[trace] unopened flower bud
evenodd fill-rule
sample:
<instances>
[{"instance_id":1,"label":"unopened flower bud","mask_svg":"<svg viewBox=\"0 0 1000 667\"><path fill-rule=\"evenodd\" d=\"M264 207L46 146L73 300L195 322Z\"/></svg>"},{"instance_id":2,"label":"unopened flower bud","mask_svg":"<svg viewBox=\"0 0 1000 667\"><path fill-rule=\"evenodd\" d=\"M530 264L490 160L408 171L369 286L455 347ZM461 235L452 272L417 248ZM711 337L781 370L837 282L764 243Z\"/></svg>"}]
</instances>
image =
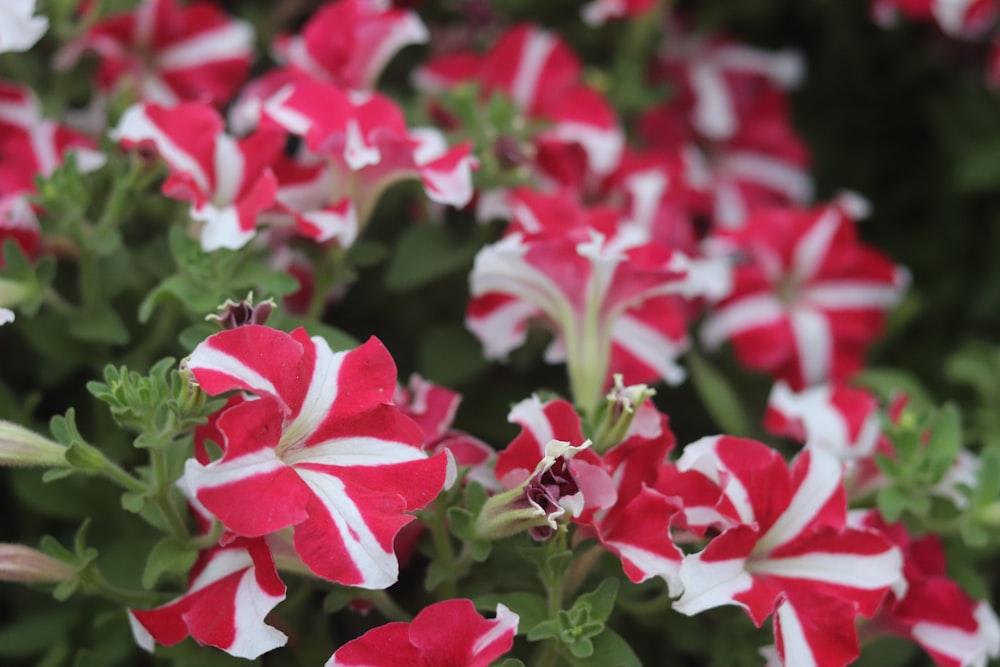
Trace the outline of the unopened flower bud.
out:
<instances>
[{"instance_id":1,"label":"unopened flower bud","mask_svg":"<svg viewBox=\"0 0 1000 667\"><path fill-rule=\"evenodd\" d=\"M652 397L657 392L644 384L624 386L622 375L615 374L613 387L606 398L606 403L602 418L597 426L593 439L595 452L604 453L625 439L632 424L638 409L646 399Z\"/></svg>"},{"instance_id":2,"label":"unopened flower bud","mask_svg":"<svg viewBox=\"0 0 1000 667\"><path fill-rule=\"evenodd\" d=\"M6 421L0 420L0 465L19 466L35 466L64 467L68 465L65 455L66 448L39 435L19 425Z\"/></svg>"},{"instance_id":3,"label":"unopened flower bud","mask_svg":"<svg viewBox=\"0 0 1000 667\"><path fill-rule=\"evenodd\" d=\"M76 581L77 576L76 570L68 564L53 558L39 551L20 544L0 543L0 580L28 583L59 583Z\"/></svg>"},{"instance_id":4,"label":"unopened flower bud","mask_svg":"<svg viewBox=\"0 0 1000 667\"><path fill-rule=\"evenodd\" d=\"M251 292L244 301L235 302L229 299L219 308L220 314L210 314L205 319L216 322L224 329L234 329L245 325L254 324L261 325L265 324L275 306L273 299L268 299L256 305L253 302L253 295Z\"/></svg>"},{"instance_id":5,"label":"unopened flower bud","mask_svg":"<svg viewBox=\"0 0 1000 667\"><path fill-rule=\"evenodd\" d=\"M545 540L553 535L565 514L576 515L583 510L583 496L578 483L567 464L574 454L590 446L589 440L577 448L567 442L552 440L545 447L545 454L531 475L517 487L493 496L485 503L476 521L476 534L484 539L501 539L525 530L536 540Z\"/></svg>"}]
</instances>

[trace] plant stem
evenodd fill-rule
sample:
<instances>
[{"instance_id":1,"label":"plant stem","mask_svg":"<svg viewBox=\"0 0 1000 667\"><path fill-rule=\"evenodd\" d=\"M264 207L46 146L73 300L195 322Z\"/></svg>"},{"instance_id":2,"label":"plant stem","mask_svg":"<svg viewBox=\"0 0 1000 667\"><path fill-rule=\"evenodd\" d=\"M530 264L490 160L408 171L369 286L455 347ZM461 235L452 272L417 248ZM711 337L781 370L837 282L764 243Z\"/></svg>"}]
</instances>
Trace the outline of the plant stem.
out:
<instances>
[{"instance_id":1,"label":"plant stem","mask_svg":"<svg viewBox=\"0 0 1000 667\"><path fill-rule=\"evenodd\" d=\"M447 526L447 514L448 505L439 497L434 503L433 512L427 525L432 537L436 557L445 569L449 572L457 572L456 560ZM442 582L440 588L439 599L444 600L453 598L457 596L457 585L455 580L449 579Z\"/></svg>"},{"instance_id":2,"label":"plant stem","mask_svg":"<svg viewBox=\"0 0 1000 667\"><path fill-rule=\"evenodd\" d=\"M386 618L391 621L411 622L413 617L390 597L386 591L382 590L369 592L367 596L373 603L380 613Z\"/></svg>"},{"instance_id":3,"label":"plant stem","mask_svg":"<svg viewBox=\"0 0 1000 667\"><path fill-rule=\"evenodd\" d=\"M185 519L181 515L170 496L171 482L169 478L167 466L167 452L165 448L157 448L151 451L151 461L154 473L155 494L154 492L153 499L174 536L186 541L190 536Z\"/></svg>"}]
</instances>

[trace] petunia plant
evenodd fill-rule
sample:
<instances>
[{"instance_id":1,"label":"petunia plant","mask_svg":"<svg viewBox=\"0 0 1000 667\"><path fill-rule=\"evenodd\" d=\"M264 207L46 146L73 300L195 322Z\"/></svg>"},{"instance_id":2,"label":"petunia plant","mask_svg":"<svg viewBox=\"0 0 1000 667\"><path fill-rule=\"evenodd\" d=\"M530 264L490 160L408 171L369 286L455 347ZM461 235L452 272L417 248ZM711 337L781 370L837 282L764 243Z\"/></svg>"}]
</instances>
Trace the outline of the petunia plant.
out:
<instances>
[{"instance_id":1,"label":"petunia plant","mask_svg":"<svg viewBox=\"0 0 1000 667\"><path fill-rule=\"evenodd\" d=\"M657 0L243 0L5 0L0 5L0 381L0 664L13 666L638 667L643 665L985 667L1000 660L996 559L1000 551L1000 277L993 248L1000 238L995 1L698 3Z\"/></svg>"}]
</instances>

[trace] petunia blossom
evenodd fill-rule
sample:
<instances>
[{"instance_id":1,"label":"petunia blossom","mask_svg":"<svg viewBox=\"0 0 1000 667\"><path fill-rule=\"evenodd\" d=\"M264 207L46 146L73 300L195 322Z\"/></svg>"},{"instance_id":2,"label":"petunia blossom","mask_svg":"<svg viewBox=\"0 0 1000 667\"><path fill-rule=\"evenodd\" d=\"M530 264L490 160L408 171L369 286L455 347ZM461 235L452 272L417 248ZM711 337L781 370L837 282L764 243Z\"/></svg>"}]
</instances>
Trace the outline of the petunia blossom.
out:
<instances>
[{"instance_id":1,"label":"petunia blossom","mask_svg":"<svg viewBox=\"0 0 1000 667\"><path fill-rule=\"evenodd\" d=\"M259 215L274 203L278 185L269 164L280 154L284 141L283 135L275 130L262 130L242 139L236 139L225 133L223 120L213 108L204 104L186 103L171 108L150 104L133 105L125 113L111 136L127 148L151 144L167 164L171 172L163 185L163 192L173 198L191 202L190 216L200 225L199 234L203 250L212 251L221 248L238 249L254 236Z\"/></svg>"},{"instance_id":2,"label":"petunia blossom","mask_svg":"<svg viewBox=\"0 0 1000 667\"><path fill-rule=\"evenodd\" d=\"M171 106L183 101L198 101L220 106L228 102L248 74L253 55L253 30L249 23L231 18L212 3L200 2L184 5L175 0L143 0L134 10L116 14L95 24L79 38L69 43L57 54L56 66L63 69L71 68L87 53L95 53L101 62L97 72L97 87L106 94L124 88L132 91L135 100Z\"/></svg>"},{"instance_id":3,"label":"petunia blossom","mask_svg":"<svg viewBox=\"0 0 1000 667\"><path fill-rule=\"evenodd\" d=\"M392 539L414 517L408 513L426 506L444 486L448 462L444 453L428 458L421 448L423 436L418 427L392 404L396 378L395 365L387 350L374 338L354 350L333 353L323 338L308 336L302 328L290 334L258 325L247 325L213 335L195 349L186 365L204 390L213 395L234 390L250 391L257 397L233 399L213 421L223 456L213 461L188 460L180 484L197 503L236 536L261 537L291 527L294 532L294 548L304 564L317 576L348 585L382 589L395 582L399 571Z\"/></svg>"},{"instance_id":4,"label":"petunia blossom","mask_svg":"<svg viewBox=\"0 0 1000 667\"><path fill-rule=\"evenodd\" d=\"M495 619L484 619L477 611L469 599L451 599L428 606L415 616L412 622L395 622L375 628L339 648L324 667L397 667L401 665L428 667L487 667L512 648L519 620L519 616L501 604L497 605Z\"/></svg>"},{"instance_id":5,"label":"petunia blossom","mask_svg":"<svg viewBox=\"0 0 1000 667\"><path fill-rule=\"evenodd\" d=\"M723 605L741 606L758 626L773 613L776 648L786 664L841 667L854 659L859 652L855 615L872 617L890 588L902 583L902 559L899 550L875 531L847 527L847 509L839 462L820 450L802 452L790 469L777 452L758 442L727 436L707 437L686 447L678 463L678 469L698 471L721 488L718 507L728 520L702 551L685 557L679 569L684 592L673 608L689 616Z\"/></svg>"},{"instance_id":6,"label":"petunia blossom","mask_svg":"<svg viewBox=\"0 0 1000 667\"><path fill-rule=\"evenodd\" d=\"M332 83L354 90L369 90L374 88L378 76L395 53L407 45L425 43L429 37L426 27L415 12L393 8L387 3L380 0L339 0L326 3L306 22L299 34L280 36L275 42L273 50L278 60L288 68L314 80Z\"/></svg>"},{"instance_id":7,"label":"petunia blossom","mask_svg":"<svg viewBox=\"0 0 1000 667\"><path fill-rule=\"evenodd\" d=\"M188 589L182 596L160 607L147 610L129 610L129 619L135 639L142 648L152 652L156 643L170 647L190 636L200 644L214 646L238 657L253 659L270 650L285 645L287 636L264 622L265 616L285 598L285 586L278 576L272 556L264 539L237 539L225 546L216 546L202 552L191 571Z\"/></svg>"},{"instance_id":8,"label":"petunia blossom","mask_svg":"<svg viewBox=\"0 0 1000 667\"><path fill-rule=\"evenodd\" d=\"M700 332L704 342L710 349L730 340L741 363L753 369L767 372L798 390L826 381L844 380L861 367L868 347L882 331L888 310L899 301L908 282L908 273L876 249L859 240L854 221L859 211L854 199L844 197L832 203L805 210L781 207L760 209L753 213L742 228L717 232L712 241L735 259L733 291L710 310Z\"/></svg>"},{"instance_id":9,"label":"petunia blossom","mask_svg":"<svg viewBox=\"0 0 1000 667\"><path fill-rule=\"evenodd\" d=\"M903 524L886 524L874 509L852 513L851 521L854 525L878 531L899 547L904 557L904 570L907 586L904 594L890 596L884 603L877 616L864 626L864 631L871 636L885 633L908 637L925 649L939 667L985 667L989 660L1000 656L1000 621L987 601L978 601L969 596L947 573L947 559L941 539L935 534L912 536Z\"/></svg>"}]
</instances>

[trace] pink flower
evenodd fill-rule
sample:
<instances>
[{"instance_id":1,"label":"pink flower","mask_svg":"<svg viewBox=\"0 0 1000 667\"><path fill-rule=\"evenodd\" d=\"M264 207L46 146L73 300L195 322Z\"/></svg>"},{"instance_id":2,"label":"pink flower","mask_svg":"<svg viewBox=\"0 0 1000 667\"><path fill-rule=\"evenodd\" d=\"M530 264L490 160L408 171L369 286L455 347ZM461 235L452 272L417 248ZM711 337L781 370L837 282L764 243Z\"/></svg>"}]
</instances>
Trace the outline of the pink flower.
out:
<instances>
[{"instance_id":1,"label":"pink flower","mask_svg":"<svg viewBox=\"0 0 1000 667\"><path fill-rule=\"evenodd\" d=\"M12 51L26 51L35 45L48 29L49 25L48 19L44 16L35 16L37 0L6 0L0 7L0 53Z\"/></svg>"},{"instance_id":2,"label":"pink flower","mask_svg":"<svg viewBox=\"0 0 1000 667\"><path fill-rule=\"evenodd\" d=\"M612 209L582 209L571 196L549 196L519 190L514 199L515 222L501 241L483 248L477 255L470 280L472 298L466 320L467 327L483 342L487 358L502 358L524 341L530 319L543 319L554 331L556 338L545 354L550 363L566 359L575 402L587 410L595 406L614 373L621 373L627 383L651 382L661 378L676 384L685 376L675 360L687 346L686 313L680 296L694 296L700 289L687 258L665 246L647 241L646 231L620 222Z\"/></svg>"},{"instance_id":3,"label":"pink flower","mask_svg":"<svg viewBox=\"0 0 1000 667\"><path fill-rule=\"evenodd\" d=\"M369 90L374 88L377 78L389 60L402 48L411 44L425 43L428 39L426 27L414 12L393 8L387 3L380 0L340 0L325 4L307 21L299 35L279 37L274 46L275 55L289 68L316 81L332 83L354 90Z\"/></svg>"},{"instance_id":4,"label":"pink flower","mask_svg":"<svg viewBox=\"0 0 1000 667\"><path fill-rule=\"evenodd\" d=\"M557 170L550 167L577 171L569 163L578 163L581 156L573 151L566 153L565 146L576 146L582 150L587 173L606 174L616 166L624 145L624 137L612 107L600 94L580 82L582 66L577 57L559 37L532 25L518 25L505 32L484 56L463 52L447 54L425 64L414 75L414 85L423 92L438 93L464 82L474 82L481 86L485 98L494 93L502 93L511 99L528 119L548 124L533 137L538 153L546 153L556 163L540 170L551 178Z\"/></svg>"},{"instance_id":5,"label":"pink flower","mask_svg":"<svg viewBox=\"0 0 1000 667\"><path fill-rule=\"evenodd\" d=\"M217 333L195 348L186 365L204 390L212 395L234 390L253 392L257 397L232 399L213 422L223 454L216 461L188 460L180 483L190 496L234 534L249 537L263 536L291 527L294 531L294 549L305 565L318 576L347 585L384 589L396 581L399 568L392 542L397 532L414 518L409 512L426 506L444 486L447 463L444 453L430 458L421 449L423 437L418 427L391 403L397 374L391 356L376 338L351 351L333 353L322 337L309 338L302 328L290 334L253 324Z\"/></svg>"},{"instance_id":6,"label":"pink flower","mask_svg":"<svg viewBox=\"0 0 1000 667\"><path fill-rule=\"evenodd\" d=\"M191 572L188 591L176 600L153 610L129 610L129 619L137 644L152 653L155 642L170 647L189 636L202 645L215 646L234 656L251 659L286 643L287 636L263 622L264 618L285 596L285 587L278 575L270 552L263 539L238 539L225 546L214 547L201 553Z\"/></svg>"},{"instance_id":7,"label":"pink flower","mask_svg":"<svg viewBox=\"0 0 1000 667\"><path fill-rule=\"evenodd\" d=\"M163 184L164 194L193 204L189 212L193 221L201 222L200 237L203 250L210 251L221 248L238 249L254 236L259 215L274 203L278 185L268 165L279 156L285 137L276 130L259 131L243 139L236 139L225 133L223 120L213 108L202 104L187 103L171 108L141 103L129 108L111 135L126 148L151 144L169 166L171 174Z\"/></svg>"},{"instance_id":8,"label":"pink flower","mask_svg":"<svg viewBox=\"0 0 1000 667\"><path fill-rule=\"evenodd\" d=\"M688 616L722 605L741 606L758 626L773 612L777 650L786 664L842 667L858 655L855 615L873 616L888 590L902 579L901 553L876 532L847 527L847 509L839 462L820 451L802 452L790 470L778 454L759 442L726 436L705 438L685 448L678 465L679 470L696 470L716 484L722 492L717 508L729 521L718 526L722 531L703 551L685 557L679 571L685 592L673 607Z\"/></svg>"},{"instance_id":9,"label":"pink flower","mask_svg":"<svg viewBox=\"0 0 1000 667\"><path fill-rule=\"evenodd\" d=\"M851 518L853 524L878 531L900 548L904 556L905 593L890 595L875 618L863 630L871 634L885 632L908 637L923 647L940 667L985 667L990 658L1000 657L1000 622L987 602L974 600L954 581L947 576L947 558L940 538L933 533L918 538L909 534L903 523L887 525L874 510L856 513Z\"/></svg>"},{"instance_id":10,"label":"pink flower","mask_svg":"<svg viewBox=\"0 0 1000 667\"><path fill-rule=\"evenodd\" d=\"M428 667L487 667L511 648L520 618L501 603L497 605L495 620L487 620L478 614L470 600L453 599L430 605L417 614L411 623L397 622L378 627L339 648L324 667L398 667L405 665Z\"/></svg>"},{"instance_id":11,"label":"pink flower","mask_svg":"<svg viewBox=\"0 0 1000 667\"><path fill-rule=\"evenodd\" d=\"M728 339L733 345L738 359L749 368L765 371L799 389L825 381L846 379L863 365L866 347L882 332L886 313L899 299L908 281L906 271L894 265L879 251L860 242L854 227L851 201L845 200L807 210L778 208L760 210L752 214L741 229L720 231L714 240L740 258L735 267L733 292L712 309L700 332L707 347L716 347Z\"/></svg>"},{"instance_id":12,"label":"pink flower","mask_svg":"<svg viewBox=\"0 0 1000 667\"><path fill-rule=\"evenodd\" d=\"M67 45L57 56L57 68L71 68L86 53L96 53L101 62L97 76L99 89L107 94L118 88L128 88L139 101L172 106L182 101L198 101L220 106L230 99L246 77L252 58L253 31L248 23L231 19L214 4L199 1L183 7L177 0L143 0L135 10L115 15L96 24L79 39Z\"/></svg>"},{"instance_id":13,"label":"pink flower","mask_svg":"<svg viewBox=\"0 0 1000 667\"><path fill-rule=\"evenodd\" d=\"M818 385L797 393L791 391L786 383L780 381L773 386L769 399L764 424L770 432L790 438L809 447L822 449L844 462L873 456L882 434L878 400L866 390L841 383Z\"/></svg>"},{"instance_id":14,"label":"pink flower","mask_svg":"<svg viewBox=\"0 0 1000 667\"><path fill-rule=\"evenodd\" d=\"M329 201L336 202L346 199L352 203L361 223L367 220L383 191L398 180L416 177L422 181L425 193L432 201L459 207L465 206L473 195L471 174L475 161L467 144L449 148L442 134L433 128L408 128L400 108L389 99L376 93L348 93L333 85L310 81L298 81L269 96L263 103L263 116L266 122L305 138L306 146L313 155L326 160L331 172L332 190Z\"/></svg>"}]
</instances>

